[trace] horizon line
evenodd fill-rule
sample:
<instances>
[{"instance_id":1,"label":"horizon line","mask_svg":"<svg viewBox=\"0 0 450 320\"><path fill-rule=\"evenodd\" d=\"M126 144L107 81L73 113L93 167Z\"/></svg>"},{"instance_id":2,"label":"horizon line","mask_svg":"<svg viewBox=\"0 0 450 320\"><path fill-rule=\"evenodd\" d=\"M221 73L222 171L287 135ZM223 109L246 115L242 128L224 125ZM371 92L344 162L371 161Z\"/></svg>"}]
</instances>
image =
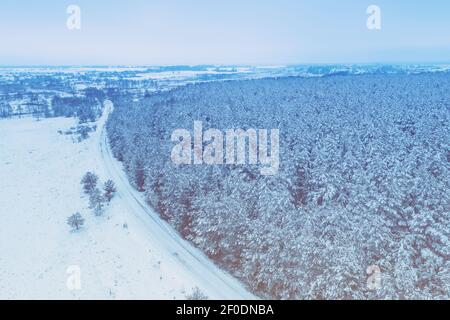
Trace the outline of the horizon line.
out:
<instances>
[{"instance_id":1,"label":"horizon line","mask_svg":"<svg viewBox=\"0 0 450 320\"><path fill-rule=\"evenodd\" d=\"M186 63L164 64L0 64L0 68L58 68L56 67L63 68L110 68L114 67L131 68L146 68L169 67L262 67L260 68L269 67L277 67L281 68L286 67L305 66L318 65L322 66L347 65L405 65L435 65L450 64L450 61L413 61L409 62L403 61L393 61L391 62L322 62L306 62L282 64L278 63L270 64L271 63L263 64L251 64L247 63L239 64L224 64L206 63L192 64Z\"/></svg>"}]
</instances>

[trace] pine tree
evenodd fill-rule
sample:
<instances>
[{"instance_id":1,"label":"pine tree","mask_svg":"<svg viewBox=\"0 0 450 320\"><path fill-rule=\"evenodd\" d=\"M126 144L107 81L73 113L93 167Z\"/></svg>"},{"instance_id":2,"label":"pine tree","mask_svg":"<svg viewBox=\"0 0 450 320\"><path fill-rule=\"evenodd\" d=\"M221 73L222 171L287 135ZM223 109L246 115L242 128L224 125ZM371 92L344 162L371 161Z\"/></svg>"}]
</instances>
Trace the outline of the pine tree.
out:
<instances>
[{"instance_id":1,"label":"pine tree","mask_svg":"<svg viewBox=\"0 0 450 320\"><path fill-rule=\"evenodd\" d=\"M78 231L83 225L85 220L84 220L79 212L78 212L74 214L67 219L67 223L71 228L72 226L73 231Z\"/></svg>"},{"instance_id":2,"label":"pine tree","mask_svg":"<svg viewBox=\"0 0 450 320\"><path fill-rule=\"evenodd\" d=\"M145 181L146 175L145 177L145 172L144 168L143 163L142 161L138 159L135 163L135 181L138 191L142 192L144 191Z\"/></svg>"},{"instance_id":3,"label":"pine tree","mask_svg":"<svg viewBox=\"0 0 450 320\"><path fill-rule=\"evenodd\" d=\"M108 203L112 200L114 196L117 191L116 187L113 181L111 180L109 180L104 183L104 196Z\"/></svg>"},{"instance_id":4,"label":"pine tree","mask_svg":"<svg viewBox=\"0 0 450 320\"><path fill-rule=\"evenodd\" d=\"M97 187L90 193L89 202L89 208L93 210L96 216L99 216L103 214L104 206L104 200L105 200L100 191Z\"/></svg>"},{"instance_id":5,"label":"pine tree","mask_svg":"<svg viewBox=\"0 0 450 320\"><path fill-rule=\"evenodd\" d=\"M94 173L90 172L87 172L83 177L81 181L82 186L83 184L83 189L86 194L90 194L93 192L97 185L98 180L98 176Z\"/></svg>"}]
</instances>

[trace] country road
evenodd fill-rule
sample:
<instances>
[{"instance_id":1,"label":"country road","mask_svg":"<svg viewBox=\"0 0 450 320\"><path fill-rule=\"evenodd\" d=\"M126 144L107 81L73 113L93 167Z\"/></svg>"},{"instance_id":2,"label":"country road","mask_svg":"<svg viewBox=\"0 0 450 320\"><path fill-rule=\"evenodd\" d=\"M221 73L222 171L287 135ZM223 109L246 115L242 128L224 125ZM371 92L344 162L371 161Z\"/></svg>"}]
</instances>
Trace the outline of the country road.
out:
<instances>
[{"instance_id":1,"label":"country road","mask_svg":"<svg viewBox=\"0 0 450 320\"><path fill-rule=\"evenodd\" d=\"M226 272L217 267L212 261L190 243L183 239L167 222L163 221L155 211L148 206L140 193L131 186L121 165L113 156L108 143L105 124L108 116L113 109L113 105L110 100L105 103L105 109L104 114L99 122L99 128L101 131L99 142L100 157L110 178L115 182L118 190L117 196L130 213L138 218L157 242L153 245L160 247L171 256L176 264L190 275L195 283L206 291L208 297L212 299L236 300L259 299L245 289L243 284Z\"/></svg>"}]
</instances>

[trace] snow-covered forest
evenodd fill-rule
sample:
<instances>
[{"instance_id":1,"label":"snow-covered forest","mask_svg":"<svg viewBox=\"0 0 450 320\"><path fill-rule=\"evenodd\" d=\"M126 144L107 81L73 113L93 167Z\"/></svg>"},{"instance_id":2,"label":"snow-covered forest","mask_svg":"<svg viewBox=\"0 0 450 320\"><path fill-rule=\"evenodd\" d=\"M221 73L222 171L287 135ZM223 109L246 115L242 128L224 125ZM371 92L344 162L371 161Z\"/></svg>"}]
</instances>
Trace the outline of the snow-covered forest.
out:
<instances>
[{"instance_id":1,"label":"snow-covered forest","mask_svg":"<svg viewBox=\"0 0 450 320\"><path fill-rule=\"evenodd\" d=\"M228 81L188 85L168 92L150 94L138 101L118 97L114 99L115 108L107 124L109 140L115 156L123 163L132 184L146 195L147 202L185 238L191 241L215 261L244 282L255 293L263 297L289 299L307 299L450 298L450 90L450 76L446 73L414 75L397 74L371 75L338 75L320 78L289 78ZM172 146L171 133L178 128L192 129L193 121L202 121L205 128L280 128L280 169L278 175L262 177L257 166L246 165L234 166L174 165L170 158ZM370 290L367 271L370 266L380 267L382 286L377 290Z\"/></svg>"}]
</instances>

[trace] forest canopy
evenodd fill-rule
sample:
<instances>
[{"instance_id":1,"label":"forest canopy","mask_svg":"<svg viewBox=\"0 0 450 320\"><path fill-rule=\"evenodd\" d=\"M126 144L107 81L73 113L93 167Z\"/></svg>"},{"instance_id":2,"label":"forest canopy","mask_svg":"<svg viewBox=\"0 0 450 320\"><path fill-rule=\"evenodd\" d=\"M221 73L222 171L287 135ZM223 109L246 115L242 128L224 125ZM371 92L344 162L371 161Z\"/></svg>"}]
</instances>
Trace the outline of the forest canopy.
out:
<instances>
[{"instance_id":1,"label":"forest canopy","mask_svg":"<svg viewBox=\"0 0 450 320\"><path fill-rule=\"evenodd\" d=\"M334 76L319 78L287 78L193 84L167 92L147 96L140 101L114 98L115 108L107 124L109 140L114 154L123 164L132 184L144 193L149 204L185 238L191 241L219 264L247 284L251 291L263 297L287 299L359 299L450 298L450 103L450 77L445 74L424 74L420 75L386 75ZM259 167L247 164L234 166L176 165L170 159L173 143L170 138L173 131L179 128L191 128L194 121L202 121L204 128L280 128L280 167L277 175L265 176L260 174ZM376 290L367 285L369 266L377 266L381 273L381 287Z\"/></svg>"}]
</instances>

